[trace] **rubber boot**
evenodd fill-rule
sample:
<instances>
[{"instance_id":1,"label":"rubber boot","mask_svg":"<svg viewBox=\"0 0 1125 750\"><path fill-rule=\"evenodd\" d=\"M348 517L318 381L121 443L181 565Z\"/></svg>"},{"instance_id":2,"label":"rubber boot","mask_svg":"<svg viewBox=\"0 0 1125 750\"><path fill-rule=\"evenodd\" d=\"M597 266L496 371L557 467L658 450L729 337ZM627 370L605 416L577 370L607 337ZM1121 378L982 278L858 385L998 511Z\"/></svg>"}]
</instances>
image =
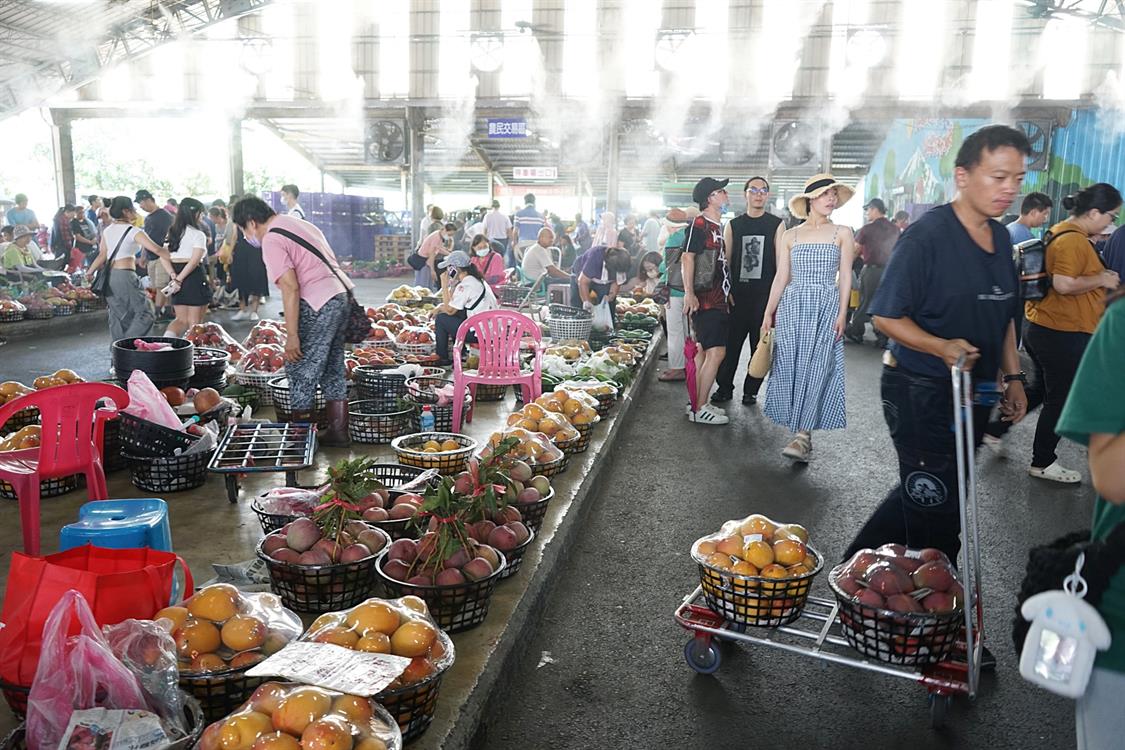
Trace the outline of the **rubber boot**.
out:
<instances>
[{"instance_id":1,"label":"rubber boot","mask_svg":"<svg viewBox=\"0 0 1125 750\"><path fill-rule=\"evenodd\" d=\"M293 423L311 423L313 419L311 411L305 410L292 410L289 414L288 422Z\"/></svg>"},{"instance_id":2,"label":"rubber boot","mask_svg":"<svg viewBox=\"0 0 1125 750\"><path fill-rule=\"evenodd\" d=\"M345 447L350 446L348 402L345 398L344 400L327 400L328 428L318 436L318 443L328 446Z\"/></svg>"}]
</instances>

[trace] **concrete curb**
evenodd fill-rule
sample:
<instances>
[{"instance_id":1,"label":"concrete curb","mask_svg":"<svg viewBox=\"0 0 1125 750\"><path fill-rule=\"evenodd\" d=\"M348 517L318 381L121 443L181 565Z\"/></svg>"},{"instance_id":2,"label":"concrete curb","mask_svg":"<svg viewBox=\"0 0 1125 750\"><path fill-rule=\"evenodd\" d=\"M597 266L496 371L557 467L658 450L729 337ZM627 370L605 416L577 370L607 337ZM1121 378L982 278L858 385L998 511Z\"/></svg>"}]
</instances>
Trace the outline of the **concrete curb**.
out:
<instances>
[{"instance_id":1,"label":"concrete curb","mask_svg":"<svg viewBox=\"0 0 1125 750\"><path fill-rule=\"evenodd\" d=\"M553 573L567 558L589 512L588 496L593 495L603 470L612 460L609 452L619 433L629 421L633 406L656 364L663 339L663 334L655 334L644 361L617 408L617 412L602 442L603 458L599 457L577 487L570 510L560 522L553 537L543 550L540 563L518 604L512 613L470 695L460 708L459 717L448 734L439 741L443 750L456 750L485 747L489 717L497 713L499 699L521 661L532 656L521 649L539 628L538 616L554 588L555 581Z\"/></svg>"},{"instance_id":2,"label":"concrete curb","mask_svg":"<svg viewBox=\"0 0 1125 750\"><path fill-rule=\"evenodd\" d=\"M0 335L13 340L45 335L62 334L67 335L75 332L107 327L107 311L103 309L82 313L77 312L67 316L59 316L41 320L27 320L10 323L0 323Z\"/></svg>"}]
</instances>

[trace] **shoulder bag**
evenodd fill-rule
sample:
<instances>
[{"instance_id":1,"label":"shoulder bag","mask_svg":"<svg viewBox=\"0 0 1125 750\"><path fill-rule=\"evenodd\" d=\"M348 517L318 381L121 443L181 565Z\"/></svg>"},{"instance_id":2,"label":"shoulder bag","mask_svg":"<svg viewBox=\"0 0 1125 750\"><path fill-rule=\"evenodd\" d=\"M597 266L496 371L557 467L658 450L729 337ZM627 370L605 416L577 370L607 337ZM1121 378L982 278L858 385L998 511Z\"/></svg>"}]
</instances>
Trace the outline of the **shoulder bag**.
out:
<instances>
[{"instance_id":1,"label":"shoulder bag","mask_svg":"<svg viewBox=\"0 0 1125 750\"><path fill-rule=\"evenodd\" d=\"M713 249L706 249L699 253L694 253L695 259L692 283L693 291L698 294L708 291L712 288L716 268L717 256L717 251ZM684 285L682 263L683 254L690 252L691 240L694 228L694 221L685 229L685 238L682 246L669 252L668 270L668 286L678 290L684 290Z\"/></svg>"},{"instance_id":2,"label":"shoulder bag","mask_svg":"<svg viewBox=\"0 0 1125 750\"><path fill-rule=\"evenodd\" d=\"M1024 241L1014 246L1013 251L1019 277L1021 299L1034 302L1044 299L1052 287L1050 275L1046 269L1046 255L1048 247L1057 238L1070 233L1078 233L1077 230L1066 230L1056 235L1047 232L1043 239L1033 239Z\"/></svg>"},{"instance_id":3,"label":"shoulder bag","mask_svg":"<svg viewBox=\"0 0 1125 750\"><path fill-rule=\"evenodd\" d=\"M297 243L318 257L340 281L345 288L348 302L347 319L345 326L344 339L347 343L359 343L365 340L371 331L371 324L363 307L358 304L352 291L345 282L338 270L315 246L299 236L287 230L275 227L268 232L278 233Z\"/></svg>"},{"instance_id":4,"label":"shoulder bag","mask_svg":"<svg viewBox=\"0 0 1125 750\"><path fill-rule=\"evenodd\" d=\"M112 295L109 285L110 276L115 258L121 246L126 238L132 231L134 227L128 226L119 239L105 264L92 281L90 285L91 291L97 296L104 299Z\"/></svg>"}]
</instances>

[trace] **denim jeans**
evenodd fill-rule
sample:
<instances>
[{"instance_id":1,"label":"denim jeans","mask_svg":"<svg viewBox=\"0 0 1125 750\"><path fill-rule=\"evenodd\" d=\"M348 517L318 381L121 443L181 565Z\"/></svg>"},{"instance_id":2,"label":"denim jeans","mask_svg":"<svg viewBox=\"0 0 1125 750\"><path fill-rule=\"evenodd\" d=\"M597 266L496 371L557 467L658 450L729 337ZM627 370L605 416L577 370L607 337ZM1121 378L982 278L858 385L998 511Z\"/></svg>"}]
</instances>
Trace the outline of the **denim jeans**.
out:
<instances>
[{"instance_id":1,"label":"denim jeans","mask_svg":"<svg viewBox=\"0 0 1125 750\"><path fill-rule=\"evenodd\" d=\"M434 319L435 328L436 354L442 362L450 362L450 339L455 337L460 326L467 318L467 314L463 309L454 314L438 313Z\"/></svg>"},{"instance_id":2,"label":"denim jeans","mask_svg":"<svg viewBox=\"0 0 1125 750\"><path fill-rule=\"evenodd\" d=\"M881 385L884 415L898 456L900 482L885 497L846 552L845 559L864 547L875 547L889 542L900 543L912 548L934 547L943 551L954 562L961 546L957 462L951 379L916 375L899 368L884 367ZM974 445L979 446L989 411L989 407L977 407L973 409L974 427Z\"/></svg>"}]
</instances>

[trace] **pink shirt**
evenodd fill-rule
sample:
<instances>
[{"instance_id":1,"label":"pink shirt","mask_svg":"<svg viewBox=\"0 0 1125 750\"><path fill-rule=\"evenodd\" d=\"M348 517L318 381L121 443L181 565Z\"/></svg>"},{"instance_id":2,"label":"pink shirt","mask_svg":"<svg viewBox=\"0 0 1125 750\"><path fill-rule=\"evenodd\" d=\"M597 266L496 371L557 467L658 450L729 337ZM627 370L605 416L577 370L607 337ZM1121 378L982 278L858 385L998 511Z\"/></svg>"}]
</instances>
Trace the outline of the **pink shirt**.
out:
<instances>
[{"instance_id":1,"label":"pink shirt","mask_svg":"<svg viewBox=\"0 0 1125 750\"><path fill-rule=\"evenodd\" d=\"M314 310L318 310L332 297L355 286L348 280L346 288L321 259L301 245L277 233L267 232L262 241L262 254L270 280L276 284L278 279L291 268L298 280L300 298L307 302ZM347 278L339 269L336 257L322 232L311 223L285 215L278 215L270 222L270 228L280 228L296 234L318 248L328 261L335 266L340 277Z\"/></svg>"},{"instance_id":2,"label":"pink shirt","mask_svg":"<svg viewBox=\"0 0 1125 750\"><path fill-rule=\"evenodd\" d=\"M419 255L428 259L432 257L435 252L440 253L444 251L445 247L442 235L442 230L435 230L424 238L419 247Z\"/></svg>"}]
</instances>

